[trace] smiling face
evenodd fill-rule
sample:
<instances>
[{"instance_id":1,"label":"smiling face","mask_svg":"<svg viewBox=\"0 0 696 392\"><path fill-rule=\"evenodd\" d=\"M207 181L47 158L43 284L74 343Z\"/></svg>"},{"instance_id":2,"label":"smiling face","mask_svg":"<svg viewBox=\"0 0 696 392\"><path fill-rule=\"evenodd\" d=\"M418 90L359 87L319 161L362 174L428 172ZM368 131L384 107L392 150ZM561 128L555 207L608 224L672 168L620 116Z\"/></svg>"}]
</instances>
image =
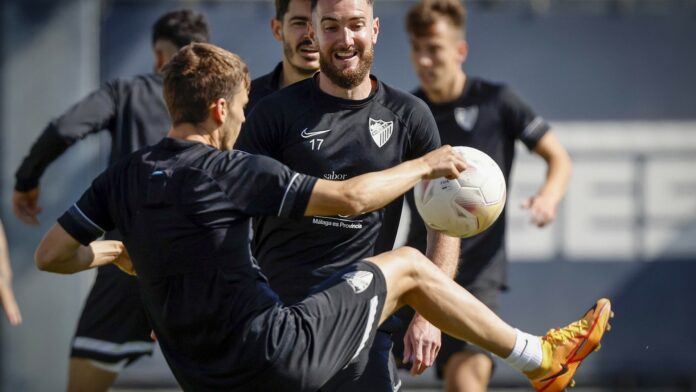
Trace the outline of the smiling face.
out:
<instances>
[{"instance_id":1,"label":"smiling face","mask_svg":"<svg viewBox=\"0 0 696 392\"><path fill-rule=\"evenodd\" d=\"M319 67L319 55L318 50L310 35L311 27L311 5L310 0L290 0L286 13L282 16L282 21L275 19L272 20L272 29L274 37L283 44L284 63L293 69L297 74L308 76L316 72Z\"/></svg>"},{"instance_id":2,"label":"smiling face","mask_svg":"<svg viewBox=\"0 0 696 392\"><path fill-rule=\"evenodd\" d=\"M314 33L320 52L320 70L331 82L340 87L346 89L354 88L369 78L369 73L374 59L374 49L379 31L379 20L373 17L373 7L367 0L318 0L313 16Z\"/></svg>"}]
</instances>

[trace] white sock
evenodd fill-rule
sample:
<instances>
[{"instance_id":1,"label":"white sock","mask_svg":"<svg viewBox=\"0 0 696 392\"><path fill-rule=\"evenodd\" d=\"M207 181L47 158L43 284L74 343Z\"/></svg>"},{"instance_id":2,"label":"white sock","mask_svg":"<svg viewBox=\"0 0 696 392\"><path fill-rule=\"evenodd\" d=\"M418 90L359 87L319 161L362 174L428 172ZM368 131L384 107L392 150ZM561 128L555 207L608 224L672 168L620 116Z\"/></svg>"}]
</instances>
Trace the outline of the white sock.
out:
<instances>
[{"instance_id":1,"label":"white sock","mask_svg":"<svg viewBox=\"0 0 696 392\"><path fill-rule=\"evenodd\" d=\"M528 372L536 369L541 366L543 354L541 342L539 337L515 329L516 333L516 341L512 352L508 357L503 359L510 365L521 372Z\"/></svg>"}]
</instances>

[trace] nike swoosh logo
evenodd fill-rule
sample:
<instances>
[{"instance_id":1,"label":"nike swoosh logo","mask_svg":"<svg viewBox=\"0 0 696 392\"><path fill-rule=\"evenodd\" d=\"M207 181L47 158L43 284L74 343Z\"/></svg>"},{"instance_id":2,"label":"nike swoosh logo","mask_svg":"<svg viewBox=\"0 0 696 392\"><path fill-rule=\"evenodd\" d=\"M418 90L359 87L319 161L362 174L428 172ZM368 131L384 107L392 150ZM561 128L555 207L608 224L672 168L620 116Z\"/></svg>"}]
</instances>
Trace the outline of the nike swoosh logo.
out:
<instances>
[{"instance_id":1,"label":"nike swoosh logo","mask_svg":"<svg viewBox=\"0 0 696 392\"><path fill-rule=\"evenodd\" d=\"M301 136L304 138L309 138L322 134L327 133L331 131L331 129L329 129L322 131L307 132L308 130L308 128L306 128L301 132Z\"/></svg>"},{"instance_id":2,"label":"nike swoosh logo","mask_svg":"<svg viewBox=\"0 0 696 392\"><path fill-rule=\"evenodd\" d=\"M557 373L555 374L540 380L538 381L542 382L547 381L558 377L568 372L568 368L566 364L562 364L561 366L562 366L561 370Z\"/></svg>"}]
</instances>

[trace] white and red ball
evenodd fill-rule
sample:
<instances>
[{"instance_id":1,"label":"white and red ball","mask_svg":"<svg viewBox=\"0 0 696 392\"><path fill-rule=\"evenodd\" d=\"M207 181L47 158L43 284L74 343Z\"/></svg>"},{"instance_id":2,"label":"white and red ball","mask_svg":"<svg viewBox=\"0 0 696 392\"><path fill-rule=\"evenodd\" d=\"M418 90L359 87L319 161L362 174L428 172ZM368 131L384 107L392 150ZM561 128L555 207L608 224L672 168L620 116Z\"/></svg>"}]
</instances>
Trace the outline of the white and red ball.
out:
<instances>
[{"instance_id":1,"label":"white and red ball","mask_svg":"<svg viewBox=\"0 0 696 392\"><path fill-rule=\"evenodd\" d=\"M414 189L415 202L419 213L427 225L433 229L452 236L461 237L470 237L480 233L490 227L500 215L504 209L506 198L506 185L504 176L500 168L495 161L486 154L474 148L457 146L453 148L462 155L467 164L467 169L460 174L459 178L452 180L442 178L431 180L424 180L417 184Z\"/></svg>"}]
</instances>

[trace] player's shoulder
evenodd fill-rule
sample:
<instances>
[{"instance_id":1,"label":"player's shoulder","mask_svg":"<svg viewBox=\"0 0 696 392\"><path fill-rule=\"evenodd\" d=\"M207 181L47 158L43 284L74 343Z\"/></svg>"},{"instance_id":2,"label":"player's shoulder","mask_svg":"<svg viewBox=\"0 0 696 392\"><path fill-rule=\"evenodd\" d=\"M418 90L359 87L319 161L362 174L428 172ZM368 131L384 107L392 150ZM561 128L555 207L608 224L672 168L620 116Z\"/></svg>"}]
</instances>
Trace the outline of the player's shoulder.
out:
<instances>
[{"instance_id":1,"label":"player's shoulder","mask_svg":"<svg viewBox=\"0 0 696 392\"><path fill-rule=\"evenodd\" d=\"M160 91L163 84L163 76L159 74L151 73L147 74L142 74L126 77L122 77L111 79L103 84L118 94L129 94L134 92L147 91Z\"/></svg>"},{"instance_id":2,"label":"player's shoulder","mask_svg":"<svg viewBox=\"0 0 696 392\"><path fill-rule=\"evenodd\" d=\"M508 84L502 82L489 80L484 78L468 76L467 84L469 85L467 89L467 94L479 97L506 100L506 96L512 92Z\"/></svg>"},{"instance_id":3,"label":"player's shoulder","mask_svg":"<svg viewBox=\"0 0 696 392\"><path fill-rule=\"evenodd\" d=\"M265 105L274 104L302 104L294 100L301 99L305 99L311 95L312 91L312 86L314 82L313 78L309 78L298 82L284 88L280 89L265 97L260 103L264 103Z\"/></svg>"},{"instance_id":4,"label":"player's shoulder","mask_svg":"<svg viewBox=\"0 0 696 392\"><path fill-rule=\"evenodd\" d=\"M241 171L246 172L253 171L265 171L280 164L273 159L266 156L253 154L238 150L222 151L214 148L213 151L205 157L204 164L202 165L212 178L216 178L239 175Z\"/></svg>"},{"instance_id":5,"label":"player's shoulder","mask_svg":"<svg viewBox=\"0 0 696 392\"><path fill-rule=\"evenodd\" d=\"M381 104L404 118L407 118L415 114L421 113L430 113L428 107L422 99L411 93L389 85L383 82L380 82L380 88L382 92L379 100Z\"/></svg>"},{"instance_id":6,"label":"player's shoulder","mask_svg":"<svg viewBox=\"0 0 696 392\"><path fill-rule=\"evenodd\" d=\"M311 99L312 93L312 85L313 81L311 78L296 83L271 93L259 99L254 105L249 114L251 119L256 112L263 113L262 116L267 117L271 116L275 118L281 116L284 118L293 118L302 114L312 106L305 104Z\"/></svg>"}]
</instances>

